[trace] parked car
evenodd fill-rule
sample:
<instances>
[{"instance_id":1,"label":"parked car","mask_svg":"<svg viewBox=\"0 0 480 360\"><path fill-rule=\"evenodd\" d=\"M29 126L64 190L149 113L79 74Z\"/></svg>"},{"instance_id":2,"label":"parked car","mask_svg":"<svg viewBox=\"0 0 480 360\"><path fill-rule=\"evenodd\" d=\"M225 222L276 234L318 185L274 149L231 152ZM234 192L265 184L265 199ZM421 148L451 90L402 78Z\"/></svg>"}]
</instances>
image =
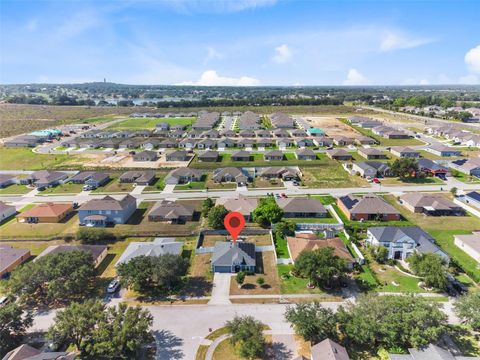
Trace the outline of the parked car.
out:
<instances>
[{"instance_id":1,"label":"parked car","mask_svg":"<svg viewBox=\"0 0 480 360\"><path fill-rule=\"evenodd\" d=\"M285 193L281 193L281 197L283 198L287 198L287 195Z\"/></svg>"},{"instance_id":2,"label":"parked car","mask_svg":"<svg viewBox=\"0 0 480 360\"><path fill-rule=\"evenodd\" d=\"M112 294L116 292L119 289L120 285L120 281L117 279L113 279L109 284L107 288L107 293Z\"/></svg>"},{"instance_id":3,"label":"parked car","mask_svg":"<svg viewBox=\"0 0 480 360\"><path fill-rule=\"evenodd\" d=\"M373 181L374 183L379 184L380 184L380 180L378 178L374 178Z\"/></svg>"}]
</instances>

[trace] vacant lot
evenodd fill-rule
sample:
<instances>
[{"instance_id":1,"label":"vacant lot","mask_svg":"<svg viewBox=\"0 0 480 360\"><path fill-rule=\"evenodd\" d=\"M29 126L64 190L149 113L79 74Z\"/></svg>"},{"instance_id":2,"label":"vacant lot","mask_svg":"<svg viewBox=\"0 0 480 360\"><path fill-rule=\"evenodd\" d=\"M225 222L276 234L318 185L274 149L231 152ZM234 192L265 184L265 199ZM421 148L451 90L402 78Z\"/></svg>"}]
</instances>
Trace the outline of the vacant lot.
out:
<instances>
[{"instance_id":1,"label":"vacant lot","mask_svg":"<svg viewBox=\"0 0 480 360\"><path fill-rule=\"evenodd\" d=\"M361 134L350 126L337 119L337 117L333 116L306 116L305 120L315 127L323 129L327 135L331 137L336 136L345 136L351 138L358 138Z\"/></svg>"},{"instance_id":2,"label":"vacant lot","mask_svg":"<svg viewBox=\"0 0 480 360\"><path fill-rule=\"evenodd\" d=\"M133 130L150 129L154 129L157 123L165 122L173 125L179 124L188 126L192 124L195 120L195 118L130 118L123 121L113 124L106 129L125 130Z\"/></svg>"},{"instance_id":3,"label":"vacant lot","mask_svg":"<svg viewBox=\"0 0 480 360\"><path fill-rule=\"evenodd\" d=\"M265 246L272 245L270 234L263 235L255 235L243 236L239 237L239 240L255 243L256 246ZM231 241L231 237L228 235L206 235L203 240L202 247L209 247L214 246L217 241Z\"/></svg>"},{"instance_id":4,"label":"vacant lot","mask_svg":"<svg viewBox=\"0 0 480 360\"><path fill-rule=\"evenodd\" d=\"M82 161L86 158L82 155L58 155L40 154L34 153L31 149L23 148L10 148L0 147L0 169L5 170L30 170L53 169L79 169L82 165Z\"/></svg>"},{"instance_id":5,"label":"vacant lot","mask_svg":"<svg viewBox=\"0 0 480 360\"><path fill-rule=\"evenodd\" d=\"M326 158L323 164L317 167L303 167L300 169L303 175L302 178L302 185L311 188L324 188L347 187L365 187L369 184L365 180L357 176L350 176L343 168L340 163Z\"/></svg>"}]
</instances>

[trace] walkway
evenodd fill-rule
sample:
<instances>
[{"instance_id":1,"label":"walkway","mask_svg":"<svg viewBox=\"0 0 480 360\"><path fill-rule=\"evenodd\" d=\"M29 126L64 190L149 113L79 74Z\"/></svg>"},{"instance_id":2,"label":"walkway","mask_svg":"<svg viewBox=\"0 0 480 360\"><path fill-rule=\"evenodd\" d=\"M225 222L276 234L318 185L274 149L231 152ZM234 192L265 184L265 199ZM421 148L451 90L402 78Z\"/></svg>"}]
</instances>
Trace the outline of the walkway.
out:
<instances>
[{"instance_id":1,"label":"walkway","mask_svg":"<svg viewBox=\"0 0 480 360\"><path fill-rule=\"evenodd\" d=\"M230 285L232 275L229 273L215 273L214 276L212 293L210 301L207 303L210 305L226 305L231 304L229 299Z\"/></svg>"}]
</instances>

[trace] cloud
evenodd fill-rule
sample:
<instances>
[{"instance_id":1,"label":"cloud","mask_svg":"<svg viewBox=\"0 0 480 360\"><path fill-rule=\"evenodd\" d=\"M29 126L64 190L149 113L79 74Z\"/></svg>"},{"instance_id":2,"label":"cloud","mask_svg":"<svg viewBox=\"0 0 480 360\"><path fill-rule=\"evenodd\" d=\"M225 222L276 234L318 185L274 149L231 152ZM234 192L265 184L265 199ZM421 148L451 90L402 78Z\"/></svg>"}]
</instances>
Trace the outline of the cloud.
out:
<instances>
[{"instance_id":1,"label":"cloud","mask_svg":"<svg viewBox=\"0 0 480 360\"><path fill-rule=\"evenodd\" d=\"M214 70L208 70L204 71L198 80L193 82L183 82L176 85L186 85L209 86L255 86L260 84L260 80L250 77L244 76L237 78L231 77L221 76Z\"/></svg>"},{"instance_id":2,"label":"cloud","mask_svg":"<svg viewBox=\"0 0 480 360\"><path fill-rule=\"evenodd\" d=\"M419 85L430 85L430 83L428 79L422 79L419 81Z\"/></svg>"},{"instance_id":3,"label":"cloud","mask_svg":"<svg viewBox=\"0 0 480 360\"><path fill-rule=\"evenodd\" d=\"M460 84L473 85L480 84L480 80L478 76L473 74L471 74L464 76L460 77L459 82Z\"/></svg>"},{"instance_id":4,"label":"cloud","mask_svg":"<svg viewBox=\"0 0 480 360\"><path fill-rule=\"evenodd\" d=\"M292 57L292 52L289 47L285 44L283 44L275 48L275 54L272 58L273 62L281 64L282 63L286 63L290 61Z\"/></svg>"},{"instance_id":5,"label":"cloud","mask_svg":"<svg viewBox=\"0 0 480 360\"><path fill-rule=\"evenodd\" d=\"M474 48L470 49L466 54L464 59L471 72L480 74L480 45L479 45Z\"/></svg>"},{"instance_id":6,"label":"cloud","mask_svg":"<svg viewBox=\"0 0 480 360\"><path fill-rule=\"evenodd\" d=\"M175 0L173 1L164 1L162 3L176 11L182 13L228 13L239 12L252 9L274 5L278 0Z\"/></svg>"},{"instance_id":7,"label":"cloud","mask_svg":"<svg viewBox=\"0 0 480 360\"><path fill-rule=\"evenodd\" d=\"M380 47L380 52L386 52L403 49L409 49L414 48L430 43L434 41L433 39L423 38L414 38L409 36L402 33L390 31L386 31L383 36L381 40Z\"/></svg>"},{"instance_id":8,"label":"cloud","mask_svg":"<svg viewBox=\"0 0 480 360\"><path fill-rule=\"evenodd\" d=\"M352 68L348 71L347 78L343 81L343 85L364 85L368 83L368 81L365 76L360 73L357 69Z\"/></svg>"},{"instance_id":9,"label":"cloud","mask_svg":"<svg viewBox=\"0 0 480 360\"><path fill-rule=\"evenodd\" d=\"M208 46L207 49L207 56L206 56L204 61L204 65L211 61L212 60L221 59L225 56L223 54L217 51L214 47Z\"/></svg>"}]
</instances>

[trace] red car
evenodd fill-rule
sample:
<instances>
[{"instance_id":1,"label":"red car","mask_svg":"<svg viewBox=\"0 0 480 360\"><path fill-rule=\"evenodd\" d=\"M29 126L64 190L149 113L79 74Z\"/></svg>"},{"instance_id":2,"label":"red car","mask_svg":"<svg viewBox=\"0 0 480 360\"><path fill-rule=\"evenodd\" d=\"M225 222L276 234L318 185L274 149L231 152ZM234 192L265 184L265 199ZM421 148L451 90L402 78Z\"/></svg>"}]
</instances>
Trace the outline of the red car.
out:
<instances>
[{"instance_id":1,"label":"red car","mask_svg":"<svg viewBox=\"0 0 480 360\"><path fill-rule=\"evenodd\" d=\"M380 180L378 178L374 178L373 181L374 183L379 184L380 184Z\"/></svg>"}]
</instances>

